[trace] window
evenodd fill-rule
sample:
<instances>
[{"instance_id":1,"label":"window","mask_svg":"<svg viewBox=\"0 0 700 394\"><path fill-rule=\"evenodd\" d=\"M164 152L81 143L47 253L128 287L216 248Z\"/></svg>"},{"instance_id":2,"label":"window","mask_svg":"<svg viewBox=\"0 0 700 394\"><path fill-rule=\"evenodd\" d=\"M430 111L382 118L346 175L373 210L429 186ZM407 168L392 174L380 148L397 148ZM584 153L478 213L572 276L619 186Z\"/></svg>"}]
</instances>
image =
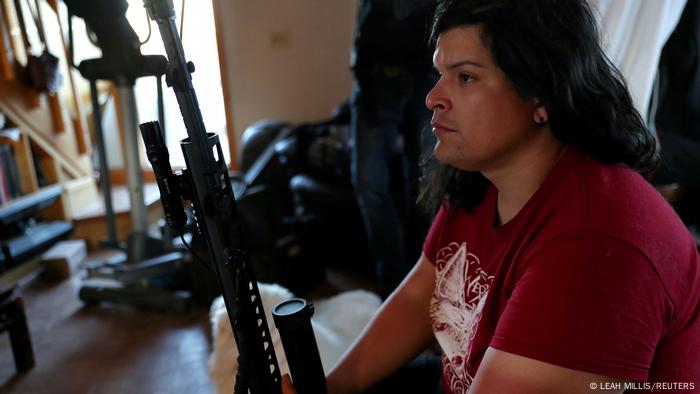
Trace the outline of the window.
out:
<instances>
[{"instance_id":1,"label":"window","mask_svg":"<svg viewBox=\"0 0 700 394\"><path fill-rule=\"evenodd\" d=\"M195 71L192 75L193 85L196 91L200 109L207 131L218 133L226 163L230 162L224 105L220 74L212 0L185 0L184 19L182 40L186 59L195 63ZM186 166L179 143L187 134L175 96L172 90L163 83L164 93L166 140L170 154L171 165L175 168ZM148 36L148 23L151 23L152 34L148 42L141 47L142 54L166 54L156 23L147 19L142 0L128 0L127 19L142 41ZM157 94L155 78L142 78L137 81L135 88L139 112L139 123L158 119L157 106ZM177 15L176 26L181 26L182 0L174 0L174 7ZM145 156L145 151L141 150L143 166L149 166Z\"/></svg>"}]
</instances>

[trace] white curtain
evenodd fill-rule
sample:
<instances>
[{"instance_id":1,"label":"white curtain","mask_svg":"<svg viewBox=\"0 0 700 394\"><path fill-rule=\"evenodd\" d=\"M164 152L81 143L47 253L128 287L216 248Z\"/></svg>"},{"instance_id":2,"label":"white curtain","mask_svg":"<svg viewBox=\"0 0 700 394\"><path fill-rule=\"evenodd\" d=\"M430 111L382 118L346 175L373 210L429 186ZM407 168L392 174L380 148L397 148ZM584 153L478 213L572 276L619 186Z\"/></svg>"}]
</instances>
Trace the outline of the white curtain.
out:
<instances>
[{"instance_id":1,"label":"white curtain","mask_svg":"<svg viewBox=\"0 0 700 394\"><path fill-rule=\"evenodd\" d=\"M646 118L662 48L677 24L687 0L589 0L601 27L602 45L611 61L618 67L626 79L636 107L641 114Z\"/></svg>"}]
</instances>

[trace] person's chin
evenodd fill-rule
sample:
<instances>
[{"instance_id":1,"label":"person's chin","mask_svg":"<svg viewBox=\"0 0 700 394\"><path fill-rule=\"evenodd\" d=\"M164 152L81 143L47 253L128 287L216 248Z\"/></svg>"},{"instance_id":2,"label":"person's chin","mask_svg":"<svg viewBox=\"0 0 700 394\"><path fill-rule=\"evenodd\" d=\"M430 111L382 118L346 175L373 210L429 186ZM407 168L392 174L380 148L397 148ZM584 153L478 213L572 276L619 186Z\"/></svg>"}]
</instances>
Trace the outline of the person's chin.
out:
<instances>
[{"instance_id":1,"label":"person's chin","mask_svg":"<svg viewBox=\"0 0 700 394\"><path fill-rule=\"evenodd\" d=\"M441 146L441 142L439 140L435 147L434 152L435 157L440 163L448 165L454 166L455 162L454 152L451 152L446 146Z\"/></svg>"},{"instance_id":2,"label":"person's chin","mask_svg":"<svg viewBox=\"0 0 700 394\"><path fill-rule=\"evenodd\" d=\"M474 162L464 157L460 156L459 157L453 152L445 150L441 150L438 144L435 149L434 153L437 160L442 164L448 165L463 171L479 172L479 166Z\"/></svg>"}]
</instances>

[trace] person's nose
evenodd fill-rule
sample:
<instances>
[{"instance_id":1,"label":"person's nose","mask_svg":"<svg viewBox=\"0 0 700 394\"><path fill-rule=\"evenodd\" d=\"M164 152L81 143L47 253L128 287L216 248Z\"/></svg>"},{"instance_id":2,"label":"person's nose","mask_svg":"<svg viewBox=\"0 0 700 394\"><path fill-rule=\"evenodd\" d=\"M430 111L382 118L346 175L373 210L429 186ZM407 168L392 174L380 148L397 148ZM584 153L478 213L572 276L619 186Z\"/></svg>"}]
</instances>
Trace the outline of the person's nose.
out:
<instances>
[{"instance_id":1,"label":"person's nose","mask_svg":"<svg viewBox=\"0 0 700 394\"><path fill-rule=\"evenodd\" d=\"M431 110L436 112L441 111L449 110L451 106L450 102L445 93L440 78L433 87L428 93L425 100L425 105Z\"/></svg>"}]
</instances>

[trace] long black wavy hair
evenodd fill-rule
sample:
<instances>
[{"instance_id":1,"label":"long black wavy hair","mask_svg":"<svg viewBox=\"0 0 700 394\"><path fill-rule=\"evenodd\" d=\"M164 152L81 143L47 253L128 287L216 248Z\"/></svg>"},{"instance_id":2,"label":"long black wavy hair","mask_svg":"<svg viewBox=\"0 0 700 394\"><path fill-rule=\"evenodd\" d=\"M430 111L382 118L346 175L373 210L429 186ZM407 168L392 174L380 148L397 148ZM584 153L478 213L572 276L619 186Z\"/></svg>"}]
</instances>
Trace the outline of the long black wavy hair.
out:
<instances>
[{"instance_id":1,"label":"long black wavy hair","mask_svg":"<svg viewBox=\"0 0 700 394\"><path fill-rule=\"evenodd\" d=\"M655 138L646 129L643 119L635 108L623 78L601 49L597 23L586 0L448 0L439 2L433 21L430 44L434 48L440 34L453 28L463 26L479 26L484 44L489 48L496 63L504 72L520 95L525 98L538 98L547 108L550 130L558 140L572 145L605 163L623 163L645 175L654 169L657 159ZM490 182L478 172L463 171L438 162L432 153L427 158L418 203L431 215L446 198L454 208L471 209L482 201Z\"/></svg>"}]
</instances>

